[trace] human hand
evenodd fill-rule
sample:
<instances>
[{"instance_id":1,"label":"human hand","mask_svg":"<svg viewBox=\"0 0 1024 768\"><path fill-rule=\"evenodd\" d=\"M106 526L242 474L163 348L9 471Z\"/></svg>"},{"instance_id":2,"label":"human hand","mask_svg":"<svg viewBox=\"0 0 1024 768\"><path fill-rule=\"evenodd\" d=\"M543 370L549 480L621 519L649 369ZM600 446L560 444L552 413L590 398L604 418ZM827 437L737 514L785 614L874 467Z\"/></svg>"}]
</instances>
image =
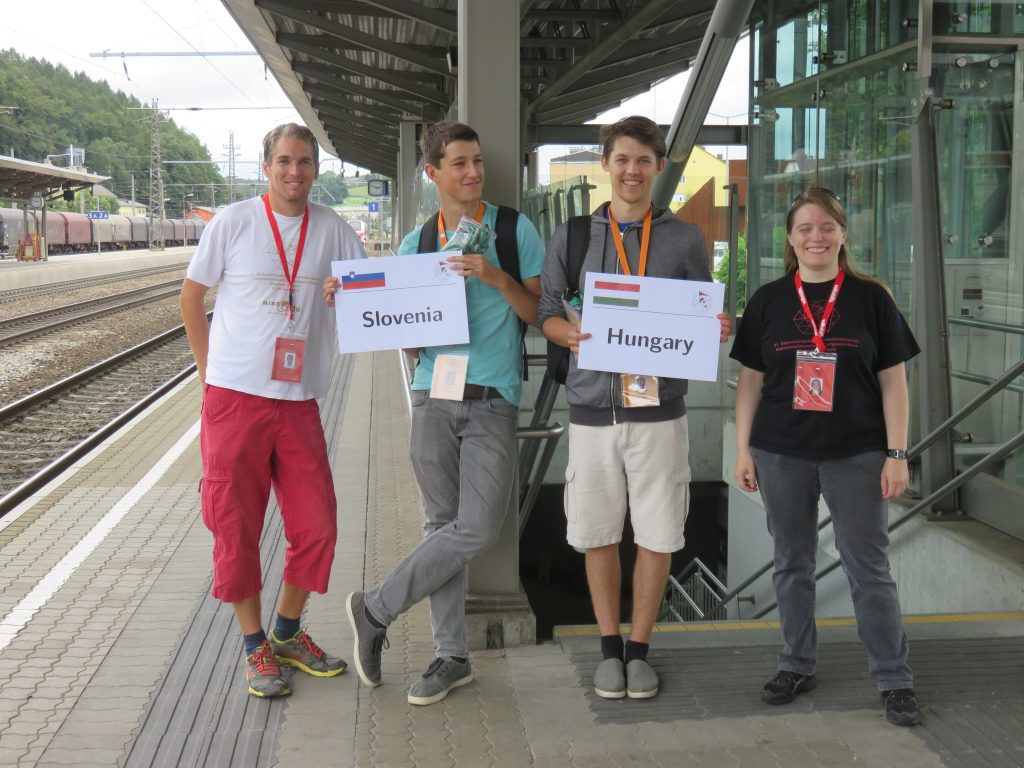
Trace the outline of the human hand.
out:
<instances>
[{"instance_id":1,"label":"human hand","mask_svg":"<svg viewBox=\"0 0 1024 768\"><path fill-rule=\"evenodd\" d=\"M896 498L905 492L909 484L909 469L907 460L887 458L883 467L881 475L881 484L882 498L887 499Z\"/></svg>"},{"instance_id":2,"label":"human hand","mask_svg":"<svg viewBox=\"0 0 1024 768\"><path fill-rule=\"evenodd\" d=\"M578 324L571 328L567 335L568 346L572 353L578 356L579 352L579 345L580 341L591 338L592 334L580 332Z\"/></svg>"},{"instance_id":3,"label":"human hand","mask_svg":"<svg viewBox=\"0 0 1024 768\"><path fill-rule=\"evenodd\" d=\"M488 286L500 290L504 287L505 281L510 279L507 273L491 264L483 254L464 254L451 256L447 259L461 277L475 277Z\"/></svg>"},{"instance_id":4,"label":"human hand","mask_svg":"<svg viewBox=\"0 0 1024 768\"><path fill-rule=\"evenodd\" d=\"M720 342L725 343L733 332L733 318L727 313L718 313L717 318L720 322Z\"/></svg>"},{"instance_id":5,"label":"human hand","mask_svg":"<svg viewBox=\"0 0 1024 768\"><path fill-rule=\"evenodd\" d=\"M337 277L331 276L326 278L325 279L323 285L323 297L326 303L330 307L335 307L334 293L340 288L340 282Z\"/></svg>"},{"instance_id":6,"label":"human hand","mask_svg":"<svg viewBox=\"0 0 1024 768\"><path fill-rule=\"evenodd\" d=\"M739 488L744 491L752 493L758 491L758 486L756 476L756 467L752 456L748 450L738 450L734 472L734 478Z\"/></svg>"}]
</instances>

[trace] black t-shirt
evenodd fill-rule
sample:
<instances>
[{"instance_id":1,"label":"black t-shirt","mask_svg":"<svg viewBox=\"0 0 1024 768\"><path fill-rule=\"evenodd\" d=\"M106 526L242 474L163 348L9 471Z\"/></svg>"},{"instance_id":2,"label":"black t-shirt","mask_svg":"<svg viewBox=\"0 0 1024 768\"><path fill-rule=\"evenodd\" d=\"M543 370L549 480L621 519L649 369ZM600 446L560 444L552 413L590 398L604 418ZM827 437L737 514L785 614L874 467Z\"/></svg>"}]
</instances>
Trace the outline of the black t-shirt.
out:
<instances>
[{"instance_id":1,"label":"black t-shirt","mask_svg":"<svg viewBox=\"0 0 1024 768\"><path fill-rule=\"evenodd\" d=\"M759 288L750 300L741 321L730 356L747 367L765 373L762 397L753 421L750 446L771 452L807 458L837 458L887 448L878 372L913 358L920 350L908 326L888 292L879 284L846 275L824 338L828 351L838 355L831 413L793 409L796 350L813 350L813 331L801 307L791 274ZM833 282L803 284L815 321L820 322Z\"/></svg>"}]
</instances>

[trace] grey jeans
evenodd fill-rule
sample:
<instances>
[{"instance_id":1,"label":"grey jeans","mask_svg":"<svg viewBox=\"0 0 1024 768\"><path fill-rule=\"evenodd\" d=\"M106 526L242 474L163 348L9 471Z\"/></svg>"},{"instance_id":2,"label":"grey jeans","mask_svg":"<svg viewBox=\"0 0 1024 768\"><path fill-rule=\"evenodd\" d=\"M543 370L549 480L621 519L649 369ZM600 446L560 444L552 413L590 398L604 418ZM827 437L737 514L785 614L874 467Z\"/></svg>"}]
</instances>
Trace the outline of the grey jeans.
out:
<instances>
[{"instance_id":1,"label":"grey jeans","mask_svg":"<svg viewBox=\"0 0 1024 768\"><path fill-rule=\"evenodd\" d=\"M366 605L373 616L387 625L428 595L433 635L438 656L468 657L465 615L466 567L471 558L495 544L513 497L517 457L517 407L501 398L481 400L454 401L429 398L427 391L412 391L411 461L422 497L425 518L424 537L419 545L395 568L379 586L366 593Z\"/></svg>"},{"instance_id":2,"label":"grey jeans","mask_svg":"<svg viewBox=\"0 0 1024 768\"><path fill-rule=\"evenodd\" d=\"M860 638L868 652L869 668L881 691L913 687L913 674L907 663L908 642L904 631L896 585L891 576L887 552L887 504L881 496L880 479L885 456L881 450L833 460L812 460L751 449L774 546L774 582L784 643L777 669L806 675L815 673L817 644L815 620L815 562L817 546L818 498L823 495L832 515L836 543L849 583Z\"/></svg>"}]
</instances>

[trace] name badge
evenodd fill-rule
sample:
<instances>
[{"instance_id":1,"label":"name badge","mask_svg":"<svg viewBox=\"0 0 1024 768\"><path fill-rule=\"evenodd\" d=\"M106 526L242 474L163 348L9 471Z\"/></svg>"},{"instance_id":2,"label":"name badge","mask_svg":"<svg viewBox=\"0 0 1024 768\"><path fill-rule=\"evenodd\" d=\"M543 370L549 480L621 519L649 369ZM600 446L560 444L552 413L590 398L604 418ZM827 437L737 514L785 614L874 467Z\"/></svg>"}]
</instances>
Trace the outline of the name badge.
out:
<instances>
[{"instance_id":1,"label":"name badge","mask_svg":"<svg viewBox=\"0 0 1024 768\"><path fill-rule=\"evenodd\" d=\"M435 358L430 393L430 397L434 398L461 401L463 398L468 366L468 355L439 355Z\"/></svg>"},{"instance_id":2,"label":"name badge","mask_svg":"<svg viewBox=\"0 0 1024 768\"><path fill-rule=\"evenodd\" d=\"M837 355L833 353L825 353L814 351L796 351L796 361L793 400L793 408L797 410L831 412L833 408L837 361Z\"/></svg>"},{"instance_id":3,"label":"name badge","mask_svg":"<svg viewBox=\"0 0 1024 768\"><path fill-rule=\"evenodd\" d=\"M299 383L301 379L305 346L305 341L301 339L288 337L277 337L275 341L275 351L271 379L277 381L292 383Z\"/></svg>"},{"instance_id":4,"label":"name badge","mask_svg":"<svg viewBox=\"0 0 1024 768\"><path fill-rule=\"evenodd\" d=\"M622 406L626 408L659 406L660 402L658 378L652 375L621 374L622 396Z\"/></svg>"}]
</instances>

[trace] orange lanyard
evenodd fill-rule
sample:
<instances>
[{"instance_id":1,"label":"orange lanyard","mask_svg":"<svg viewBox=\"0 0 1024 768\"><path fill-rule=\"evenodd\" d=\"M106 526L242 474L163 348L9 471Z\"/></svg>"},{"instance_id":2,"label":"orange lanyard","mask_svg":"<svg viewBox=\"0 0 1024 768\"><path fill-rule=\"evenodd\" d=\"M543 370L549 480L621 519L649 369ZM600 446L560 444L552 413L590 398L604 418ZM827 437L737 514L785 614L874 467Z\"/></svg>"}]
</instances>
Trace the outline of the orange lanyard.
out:
<instances>
[{"instance_id":1,"label":"orange lanyard","mask_svg":"<svg viewBox=\"0 0 1024 768\"><path fill-rule=\"evenodd\" d=\"M617 251L622 273L626 275L631 275L619 227L612 214L609 205L608 212L608 217L613 240ZM640 250L640 256L638 273L641 277L645 275L648 254L653 208L647 211L643 221L643 229Z\"/></svg>"},{"instance_id":2,"label":"orange lanyard","mask_svg":"<svg viewBox=\"0 0 1024 768\"><path fill-rule=\"evenodd\" d=\"M446 246L447 241L446 229L442 215L439 209L437 216L438 218L438 232L442 249ZM485 212L485 205L480 201L477 215L476 213L475 219L477 223L481 223Z\"/></svg>"}]
</instances>

